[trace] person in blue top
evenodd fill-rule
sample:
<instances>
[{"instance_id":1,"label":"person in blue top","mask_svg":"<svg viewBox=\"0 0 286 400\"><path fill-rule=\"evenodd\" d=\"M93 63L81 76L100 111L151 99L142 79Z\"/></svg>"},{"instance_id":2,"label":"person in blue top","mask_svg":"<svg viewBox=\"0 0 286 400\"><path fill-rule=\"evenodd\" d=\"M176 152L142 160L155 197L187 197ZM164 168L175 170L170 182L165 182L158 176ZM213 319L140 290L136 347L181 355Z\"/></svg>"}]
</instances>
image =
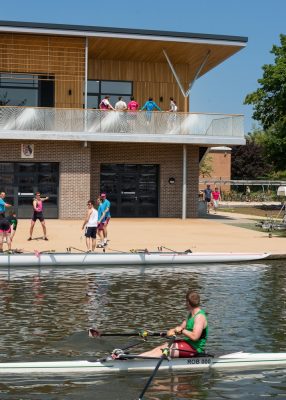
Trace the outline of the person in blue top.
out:
<instances>
[{"instance_id":1,"label":"person in blue top","mask_svg":"<svg viewBox=\"0 0 286 400\"><path fill-rule=\"evenodd\" d=\"M152 116L152 112L156 109L159 111L161 111L160 107L159 107L153 99L152 97L149 97L149 99L144 105L141 109L141 111L142 111L146 110L146 114L147 122L149 123L151 120Z\"/></svg>"},{"instance_id":2,"label":"person in blue top","mask_svg":"<svg viewBox=\"0 0 286 400\"><path fill-rule=\"evenodd\" d=\"M102 248L106 246L108 241L107 236L107 227L111 217L110 210L110 203L107 199L106 197L106 193L102 193L98 202L99 203L98 210L98 223L97 230L101 240L97 247L101 247Z\"/></svg>"},{"instance_id":3,"label":"person in blue top","mask_svg":"<svg viewBox=\"0 0 286 400\"><path fill-rule=\"evenodd\" d=\"M6 196L6 193L5 192L1 192L0 197L0 214L2 214L4 218L5 217L5 213L6 207L11 207L11 204L6 203L4 200Z\"/></svg>"}]
</instances>

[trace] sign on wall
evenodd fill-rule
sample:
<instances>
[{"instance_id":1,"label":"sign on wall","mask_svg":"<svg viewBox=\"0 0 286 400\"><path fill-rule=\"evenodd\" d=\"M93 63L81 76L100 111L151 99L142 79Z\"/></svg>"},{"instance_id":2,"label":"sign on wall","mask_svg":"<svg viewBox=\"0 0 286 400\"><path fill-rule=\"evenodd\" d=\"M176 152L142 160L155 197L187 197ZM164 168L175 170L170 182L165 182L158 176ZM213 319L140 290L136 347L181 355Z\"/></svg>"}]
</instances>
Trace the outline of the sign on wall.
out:
<instances>
[{"instance_id":1,"label":"sign on wall","mask_svg":"<svg viewBox=\"0 0 286 400\"><path fill-rule=\"evenodd\" d=\"M29 159L33 159L34 157L34 144L21 144L21 158Z\"/></svg>"}]
</instances>

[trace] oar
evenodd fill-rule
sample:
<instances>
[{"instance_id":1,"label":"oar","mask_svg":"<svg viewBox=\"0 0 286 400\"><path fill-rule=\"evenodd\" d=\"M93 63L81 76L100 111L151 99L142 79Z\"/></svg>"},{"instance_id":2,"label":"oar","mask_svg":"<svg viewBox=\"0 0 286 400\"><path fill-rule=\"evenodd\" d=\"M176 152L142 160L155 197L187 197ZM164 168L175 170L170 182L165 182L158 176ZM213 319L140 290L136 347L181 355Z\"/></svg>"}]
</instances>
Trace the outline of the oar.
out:
<instances>
[{"instance_id":1,"label":"oar","mask_svg":"<svg viewBox=\"0 0 286 400\"><path fill-rule=\"evenodd\" d=\"M170 251L174 253L178 253L179 252L172 249L168 248L164 246L160 246L161 249L164 249Z\"/></svg>"},{"instance_id":2,"label":"oar","mask_svg":"<svg viewBox=\"0 0 286 400\"><path fill-rule=\"evenodd\" d=\"M156 374L162 363L165 359L168 359L170 353L170 349L176 338L176 336L173 336L170 340L168 344L167 348L166 348L162 350L162 355L159 360L156 366L148 380L140 395L139 396L138 400L142 400L145 393L150 385Z\"/></svg>"},{"instance_id":3,"label":"oar","mask_svg":"<svg viewBox=\"0 0 286 400\"><path fill-rule=\"evenodd\" d=\"M134 331L121 333L109 333L101 332L98 330L94 328L89 328L88 333L89 337L95 337L95 338L103 336L113 337L117 336L120 337L139 336L145 339L149 336L153 336L164 337L168 336L166 332L155 332L147 330Z\"/></svg>"}]
</instances>

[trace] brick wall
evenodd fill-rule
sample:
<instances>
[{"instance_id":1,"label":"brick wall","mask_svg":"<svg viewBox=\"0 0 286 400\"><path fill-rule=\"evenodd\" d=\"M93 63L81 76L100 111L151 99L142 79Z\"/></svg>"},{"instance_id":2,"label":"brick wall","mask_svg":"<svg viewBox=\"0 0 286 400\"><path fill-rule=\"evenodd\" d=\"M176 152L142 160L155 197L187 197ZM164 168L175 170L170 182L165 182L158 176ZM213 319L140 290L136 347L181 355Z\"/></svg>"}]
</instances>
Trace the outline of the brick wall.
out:
<instances>
[{"instance_id":1,"label":"brick wall","mask_svg":"<svg viewBox=\"0 0 286 400\"><path fill-rule=\"evenodd\" d=\"M183 146L179 145L142 143L138 144L128 143L92 143L91 152L91 168L92 172L91 179L91 194L92 198L96 198L100 190L100 163L139 163L160 164L159 190L159 217L175 217L180 218L182 214L182 177L183 155ZM187 195L188 199L187 206L187 217L197 217L197 211L198 175L198 148L192 146L188 146L188 182ZM175 178L175 184L170 185L168 181L170 177Z\"/></svg>"},{"instance_id":2,"label":"brick wall","mask_svg":"<svg viewBox=\"0 0 286 400\"><path fill-rule=\"evenodd\" d=\"M90 192L90 147L84 148L81 142L41 141L8 141L0 140L0 161L21 162L57 162L60 164L59 211L59 217L63 219L82 218L86 210L86 202L89 198ZM21 159L21 143L25 143L34 144L34 151L35 155L34 159Z\"/></svg>"},{"instance_id":3,"label":"brick wall","mask_svg":"<svg viewBox=\"0 0 286 400\"><path fill-rule=\"evenodd\" d=\"M180 218L182 214L182 182L183 146L179 145L142 143L138 144L126 143L103 143L99 142L89 143L87 148L83 147L82 142L40 141L12 141L0 140L0 161L21 162L30 162L20 158L21 143L34 143L35 158L31 162L56 162L60 163L59 218L63 219L82 218L86 210L86 202L90 197L96 199L100 190L100 163L147 163L160 165L159 188L159 217L165 217ZM198 171L198 148L194 146L187 146L188 168L187 191L187 218L197 217ZM175 184L171 185L168 181L170 177L175 178Z\"/></svg>"}]
</instances>

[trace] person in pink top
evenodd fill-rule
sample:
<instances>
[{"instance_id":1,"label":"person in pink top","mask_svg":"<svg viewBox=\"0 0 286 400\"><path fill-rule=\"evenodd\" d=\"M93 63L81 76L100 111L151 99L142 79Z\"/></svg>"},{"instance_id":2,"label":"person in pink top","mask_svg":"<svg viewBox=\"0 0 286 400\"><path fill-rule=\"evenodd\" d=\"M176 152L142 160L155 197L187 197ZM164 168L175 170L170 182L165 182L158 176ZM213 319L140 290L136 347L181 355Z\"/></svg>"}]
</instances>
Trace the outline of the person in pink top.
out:
<instances>
[{"instance_id":1,"label":"person in pink top","mask_svg":"<svg viewBox=\"0 0 286 400\"><path fill-rule=\"evenodd\" d=\"M34 226L37 220L38 219L41 223L44 235L44 240L48 240L46 233L46 229L45 222L43 214L43 202L49 199L49 197L41 198L40 192L37 192L36 195L35 199L33 201L33 214L31 222L30 231L30 236L28 239L28 241L32 240L32 237Z\"/></svg>"},{"instance_id":2,"label":"person in pink top","mask_svg":"<svg viewBox=\"0 0 286 400\"><path fill-rule=\"evenodd\" d=\"M217 209L219 205L219 201L221 201L221 197L220 192L216 186L214 190L212 193L212 201L214 210L214 214L216 214Z\"/></svg>"},{"instance_id":3,"label":"person in pink top","mask_svg":"<svg viewBox=\"0 0 286 400\"><path fill-rule=\"evenodd\" d=\"M138 103L133 96L130 99L130 101L127 106L128 112L129 110L128 118L130 126L130 130L133 132L135 129L135 123L137 115L137 113L136 113L139 109L139 105Z\"/></svg>"}]
</instances>

